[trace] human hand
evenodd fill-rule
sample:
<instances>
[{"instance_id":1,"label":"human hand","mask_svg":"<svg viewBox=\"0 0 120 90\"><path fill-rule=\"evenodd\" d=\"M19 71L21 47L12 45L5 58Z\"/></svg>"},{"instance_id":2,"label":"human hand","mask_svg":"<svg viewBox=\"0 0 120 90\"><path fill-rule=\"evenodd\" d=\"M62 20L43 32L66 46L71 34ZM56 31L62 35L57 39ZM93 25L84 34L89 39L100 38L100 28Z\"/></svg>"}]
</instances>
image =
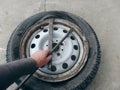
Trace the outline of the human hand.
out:
<instances>
[{"instance_id":1,"label":"human hand","mask_svg":"<svg viewBox=\"0 0 120 90\"><path fill-rule=\"evenodd\" d=\"M48 63L52 58L52 55L49 55L50 50L44 50L42 51L38 51L34 53L31 57L34 61L35 59L36 64L37 62L37 67L41 67Z\"/></svg>"}]
</instances>

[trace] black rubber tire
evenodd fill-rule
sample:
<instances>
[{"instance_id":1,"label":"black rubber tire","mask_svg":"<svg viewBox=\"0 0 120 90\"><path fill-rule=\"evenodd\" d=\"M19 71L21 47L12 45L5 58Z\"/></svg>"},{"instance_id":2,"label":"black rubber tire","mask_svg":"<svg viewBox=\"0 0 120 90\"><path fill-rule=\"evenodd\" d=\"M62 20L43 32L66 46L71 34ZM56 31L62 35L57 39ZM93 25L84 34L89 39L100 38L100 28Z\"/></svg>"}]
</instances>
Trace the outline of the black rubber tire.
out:
<instances>
[{"instance_id":1,"label":"black rubber tire","mask_svg":"<svg viewBox=\"0 0 120 90\"><path fill-rule=\"evenodd\" d=\"M20 41L21 41L23 36L26 31L30 27L46 16L52 15L53 16L67 20L68 20L79 26L85 35L89 43L89 48L90 46L88 60L86 64L82 70L82 71L79 72L79 74L72 78L66 81L57 83L50 83L38 80L37 78L33 77L30 78L28 82L24 85L23 89L26 90L84 90L89 84L92 81L96 74L98 70L100 62L100 56L101 58L100 51L100 46L96 35L94 31L86 21L81 18L74 15L73 14L61 11L48 11L50 12L45 12L39 13L33 16L32 16L21 23L15 30L12 34L8 43L7 50L7 62L10 62L15 60L20 59L19 52ZM20 83L23 78L20 78L17 82L17 84Z\"/></svg>"}]
</instances>

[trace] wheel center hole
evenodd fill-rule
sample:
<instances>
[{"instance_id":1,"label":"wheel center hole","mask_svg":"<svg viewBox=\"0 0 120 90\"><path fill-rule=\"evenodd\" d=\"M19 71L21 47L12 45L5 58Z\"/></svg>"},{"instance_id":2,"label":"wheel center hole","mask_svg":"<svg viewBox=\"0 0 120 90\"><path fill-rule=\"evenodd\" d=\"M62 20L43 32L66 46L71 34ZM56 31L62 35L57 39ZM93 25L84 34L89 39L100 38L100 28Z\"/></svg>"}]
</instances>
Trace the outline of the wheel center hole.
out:
<instances>
[{"instance_id":1,"label":"wheel center hole","mask_svg":"<svg viewBox=\"0 0 120 90\"><path fill-rule=\"evenodd\" d=\"M57 44L58 43L52 43L52 48L54 48ZM58 46L55 50L55 52L59 50L60 47Z\"/></svg>"}]
</instances>

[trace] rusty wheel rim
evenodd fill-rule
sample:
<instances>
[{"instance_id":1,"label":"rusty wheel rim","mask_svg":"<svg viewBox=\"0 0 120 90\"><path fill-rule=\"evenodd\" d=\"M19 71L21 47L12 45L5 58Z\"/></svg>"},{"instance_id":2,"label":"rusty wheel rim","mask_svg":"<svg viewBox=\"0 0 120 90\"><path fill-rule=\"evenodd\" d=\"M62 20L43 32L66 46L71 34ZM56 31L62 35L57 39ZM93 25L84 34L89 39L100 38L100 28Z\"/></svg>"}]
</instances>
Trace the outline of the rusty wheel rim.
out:
<instances>
[{"instance_id":1,"label":"rusty wheel rim","mask_svg":"<svg viewBox=\"0 0 120 90\"><path fill-rule=\"evenodd\" d=\"M88 42L84 35L84 33L82 33L80 28L78 26L71 22L66 20L60 19L54 19L53 28L54 26L53 35L54 35L53 40L54 44L55 44L65 35L66 31L67 33L70 29L71 28L75 30L70 34L59 48L58 51L54 52L53 55L54 56L53 61L53 70L47 70L47 65L42 68L38 68L40 69L33 75L36 77L41 80L49 82L58 82L66 80L71 78L78 74L82 69L84 67L87 60L88 56L89 47ZM21 42L20 49L20 54L21 58L30 57L35 51L39 50L43 50L48 48L48 31L49 19L45 19L47 20L41 21L39 22L34 25L30 28L29 28L28 32L25 33ZM63 57L68 56L65 58ZM59 57L61 56L62 58ZM58 57L60 58L57 58Z\"/></svg>"}]
</instances>

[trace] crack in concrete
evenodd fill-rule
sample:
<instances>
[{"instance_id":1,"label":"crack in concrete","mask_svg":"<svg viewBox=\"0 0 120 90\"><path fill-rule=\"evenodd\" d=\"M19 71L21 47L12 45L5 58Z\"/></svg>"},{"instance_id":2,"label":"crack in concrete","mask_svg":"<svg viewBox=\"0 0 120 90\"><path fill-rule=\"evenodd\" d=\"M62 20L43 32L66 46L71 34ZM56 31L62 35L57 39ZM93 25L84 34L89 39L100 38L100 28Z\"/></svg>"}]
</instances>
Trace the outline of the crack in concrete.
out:
<instances>
[{"instance_id":1,"label":"crack in concrete","mask_svg":"<svg viewBox=\"0 0 120 90\"><path fill-rule=\"evenodd\" d=\"M46 11L46 0L40 0L40 4L39 11L40 11L43 10L41 11Z\"/></svg>"},{"instance_id":2,"label":"crack in concrete","mask_svg":"<svg viewBox=\"0 0 120 90\"><path fill-rule=\"evenodd\" d=\"M44 0L44 11L46 11L46 0Z\"/></svg>"}]
</instances>

